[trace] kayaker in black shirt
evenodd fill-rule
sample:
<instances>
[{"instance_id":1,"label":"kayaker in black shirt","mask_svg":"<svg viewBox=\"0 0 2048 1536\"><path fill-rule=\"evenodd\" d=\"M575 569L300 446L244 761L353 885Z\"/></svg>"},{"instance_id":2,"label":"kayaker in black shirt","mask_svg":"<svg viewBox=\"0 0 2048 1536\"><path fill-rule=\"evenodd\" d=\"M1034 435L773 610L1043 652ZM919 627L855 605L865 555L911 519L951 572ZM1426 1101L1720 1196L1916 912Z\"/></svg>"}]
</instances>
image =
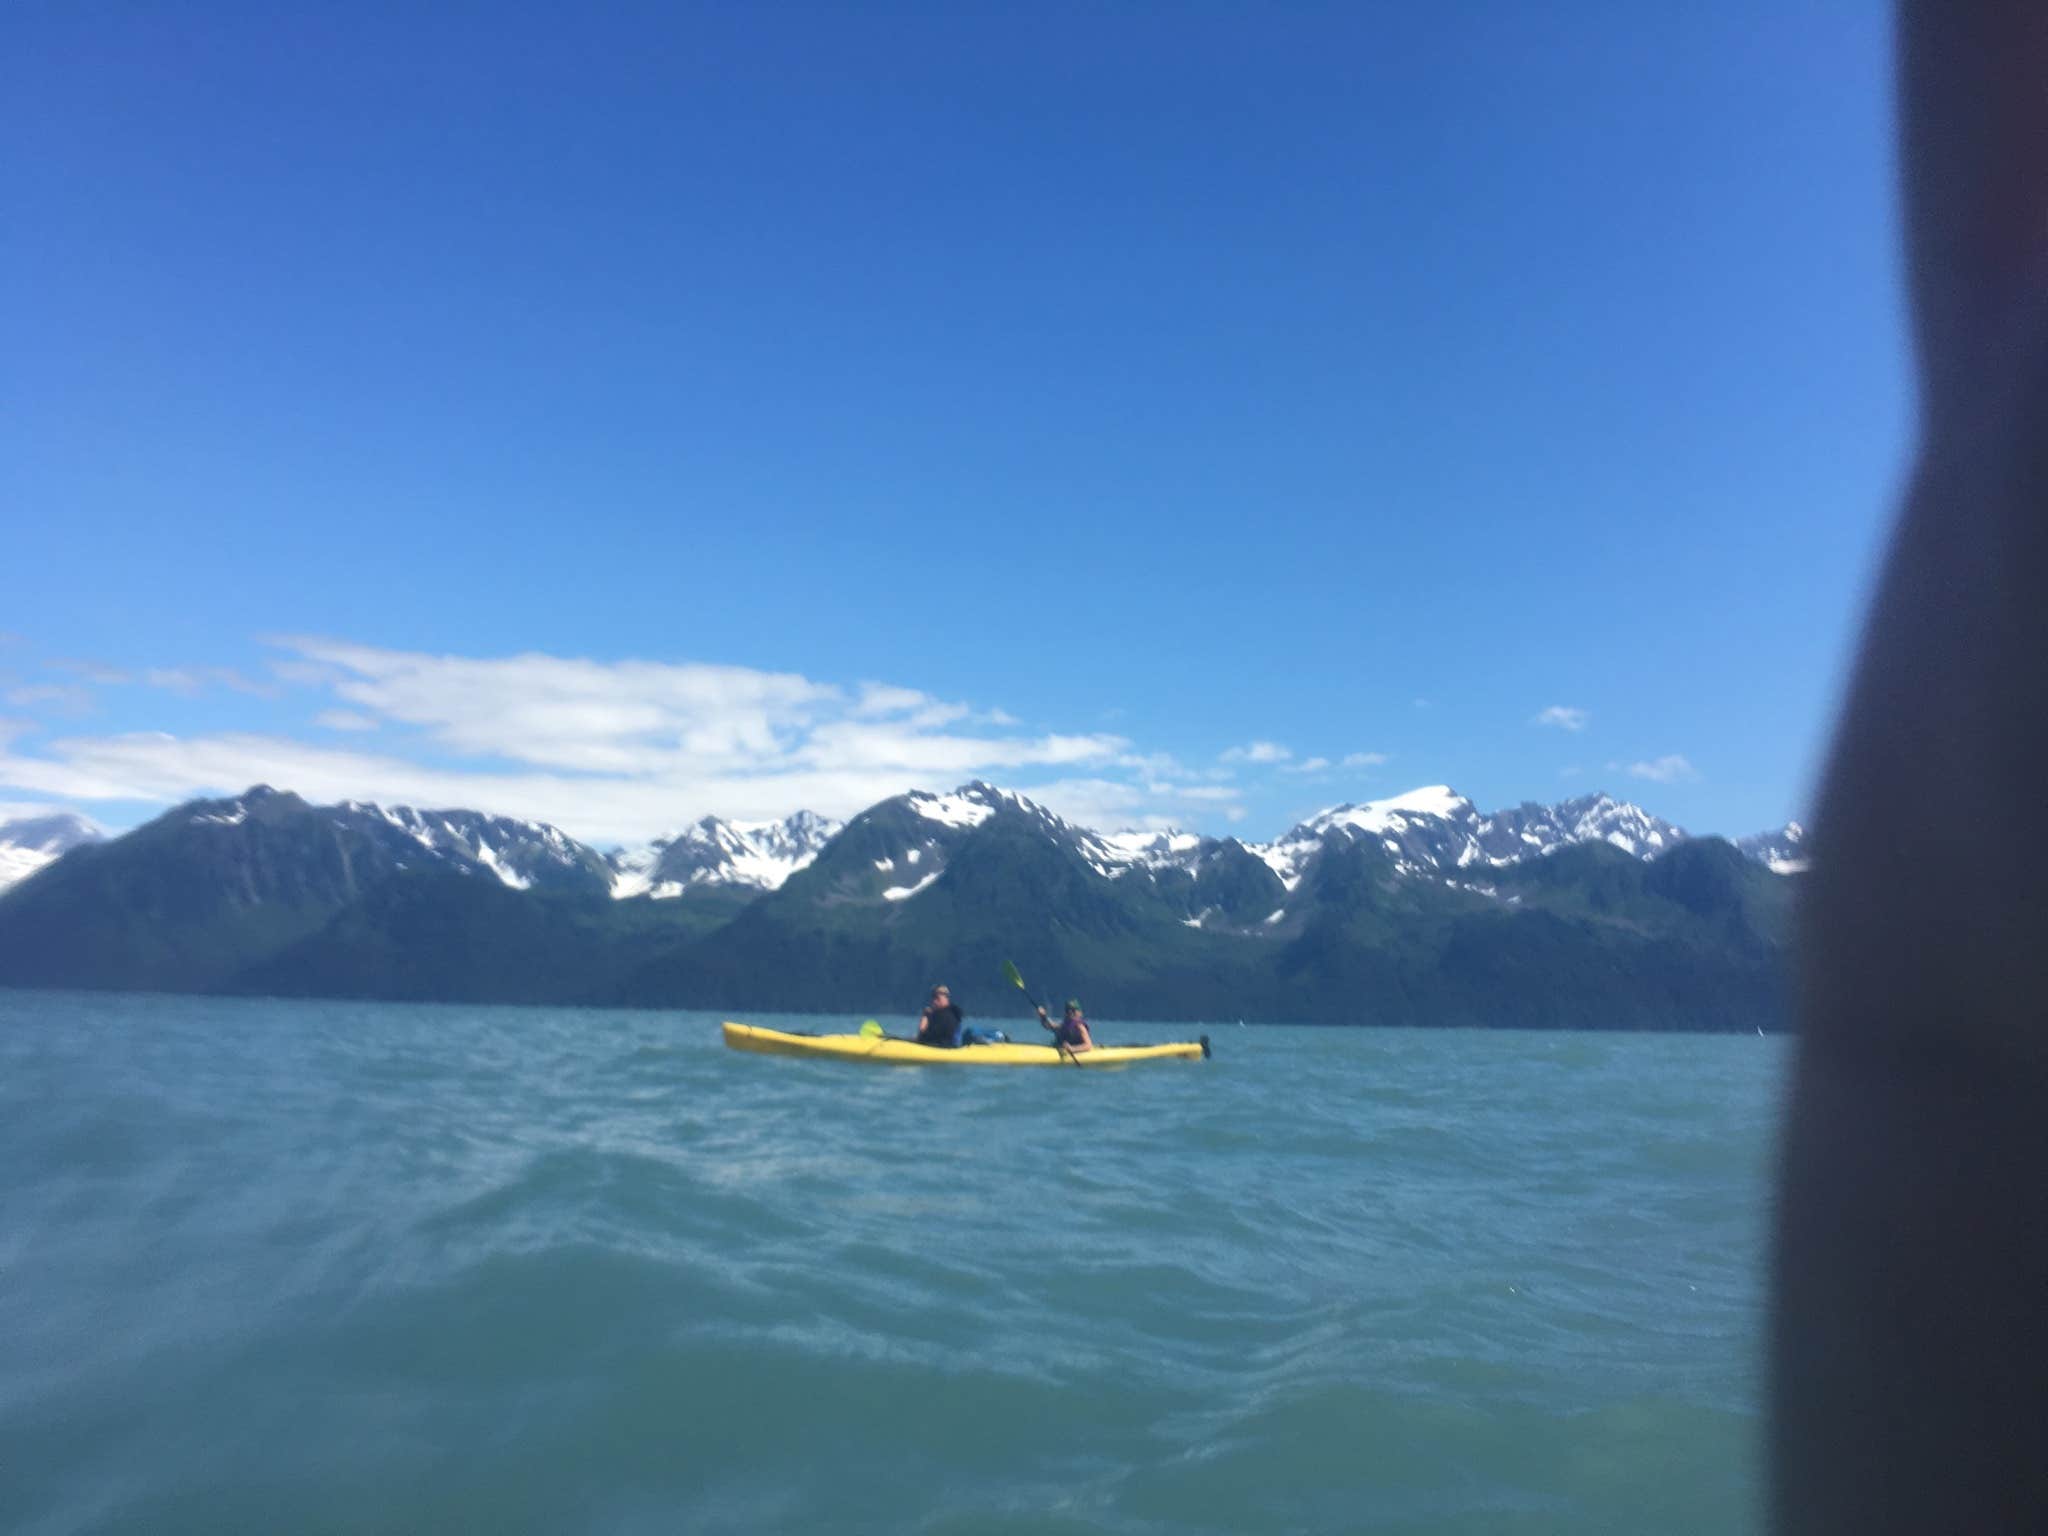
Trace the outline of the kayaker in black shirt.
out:
<instances>
[{"instance_id":1,"label":"kayaker in black shirt","mask_svg":"<svg viewBox=\"0 0 2048 1536\"><path fill-rule=\"evenodd\" d=\"M942 984L933 988L930 1001L922 1013L916 1036L918 1042L929 1046L950 1049L959 1047L962 1011L951 1002L949 989Z\"/></svg>"}]
</instances>

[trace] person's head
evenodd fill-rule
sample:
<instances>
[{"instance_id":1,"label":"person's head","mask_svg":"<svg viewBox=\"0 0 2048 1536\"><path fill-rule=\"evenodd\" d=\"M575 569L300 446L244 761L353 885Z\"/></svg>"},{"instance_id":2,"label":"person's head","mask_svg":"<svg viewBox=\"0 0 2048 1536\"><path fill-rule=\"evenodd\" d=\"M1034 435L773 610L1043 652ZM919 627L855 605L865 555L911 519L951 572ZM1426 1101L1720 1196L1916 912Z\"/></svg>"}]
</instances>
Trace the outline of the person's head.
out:
<instances>
[{"instance_id":1,"label":"person's head","mask_svg":"<svg viewBox=\"0 0 2048 1536\"><path fill-rule=\"evenodd\" d=\"M935 984L931 993L931 1002L934 1007L945 1006L951 1002L949 988L944 984Z\"/></svg>"},{"instance_id":2,"label":"person's head","mask_svg":"<svg viewBox=\"0 0 2048 1536\"><path fill-rule=\"evenodd\" d=\"M1065 1005L1065 1013L1068 1018L1078 1018L1082 1016L1082 1009L1078 1000L1069 998Z\"/></svg>"}]
</instances>

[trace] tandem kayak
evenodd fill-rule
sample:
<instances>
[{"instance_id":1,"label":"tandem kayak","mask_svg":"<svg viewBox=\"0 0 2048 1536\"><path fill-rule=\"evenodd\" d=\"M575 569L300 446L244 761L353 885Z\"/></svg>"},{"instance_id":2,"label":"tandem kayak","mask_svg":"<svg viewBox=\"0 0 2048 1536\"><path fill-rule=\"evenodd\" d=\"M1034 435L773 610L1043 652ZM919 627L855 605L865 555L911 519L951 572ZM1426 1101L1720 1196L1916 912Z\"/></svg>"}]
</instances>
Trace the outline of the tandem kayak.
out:
<instances>
[{"instance_id":1,"label":"tandem kayak","mask_svg":"<svg viewBox=\"0 0 2048 1536\"><path fill-rule=\"evenodd\" d=\"M896 1065L947 1065L1021 1067L1071 1066L1112 1068L1153 1061L1200 1060L1209 1055L1208 1038L1148 1046L1100 1047L1069 1056L1050 1045L1007 1043L969 1045L951 1049L936 1048L908 1040L852 1034L820 1035L787 1032L727 1021L722 1025L725 1045L736 1050L768 1055L832 1059Z\"/></svg>"}]
</instances>

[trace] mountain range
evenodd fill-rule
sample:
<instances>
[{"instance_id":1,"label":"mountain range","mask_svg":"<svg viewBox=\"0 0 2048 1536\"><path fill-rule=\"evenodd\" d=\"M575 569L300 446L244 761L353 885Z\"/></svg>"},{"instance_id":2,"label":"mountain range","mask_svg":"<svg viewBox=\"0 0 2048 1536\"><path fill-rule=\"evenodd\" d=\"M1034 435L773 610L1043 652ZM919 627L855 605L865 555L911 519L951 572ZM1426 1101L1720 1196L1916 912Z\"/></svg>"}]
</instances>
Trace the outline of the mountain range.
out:
<instances>
[{"instance_id":1,"label":"mountain range","mask_svg":"<svg viewBox=\"0 0 2048 1536\"><path fill-rule=\"evenodd\" d=\"M1484 813L1443 785L1320 812L1268 844L1174 832L1100 833L1071 824L1021 794L976 781L944 795L918 790L883 801L842 824L804 811L777 823L705 819L646 848L597 852L548 825L462 810L426 811L349 802L323 808L261 785L233 798L189 802L117 839L97 839L90 828L0 824L0 869L30 870L0 897L0 984L274 994L819 1011L904 1012L943 976L971 1013L1016 1015L1022 1000L992 983L1009 957L1053 991L1084 991L1096 1017L1743 1029L1781 1024L1784 917L1806 855L1799 826L1733 843L1699 837L1606 794Z\"/></svg>"}]
</instances>

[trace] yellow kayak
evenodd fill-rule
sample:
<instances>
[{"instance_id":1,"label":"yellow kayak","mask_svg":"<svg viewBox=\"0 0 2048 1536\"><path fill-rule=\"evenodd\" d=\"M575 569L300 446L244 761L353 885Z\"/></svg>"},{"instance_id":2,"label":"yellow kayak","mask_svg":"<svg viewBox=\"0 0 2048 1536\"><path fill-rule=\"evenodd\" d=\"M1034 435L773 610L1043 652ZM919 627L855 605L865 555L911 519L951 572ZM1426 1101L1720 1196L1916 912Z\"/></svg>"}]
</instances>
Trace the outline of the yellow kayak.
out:
<instances>
[{"instance_id":1,"label":"yellow kayak","mask_svg":"<svg viewBox=\"0 0 2048 1536\"><path fill-rule=\"evenodd\" d=\"M954 1049L940 1049L901 1039L853 1034L819 1035L792 1033L727 1021L722 1026L725 1045L736 1050L774 1056L808 1057L898 1065L1051 1066L1110 1068L1151 1061L1204 1059L1209 1053L1207 1039L1134 1047L1099 1047L1070 1056L1049 1045L1009 1043L970 1045Z\"/></svg>"}]
</instances>

